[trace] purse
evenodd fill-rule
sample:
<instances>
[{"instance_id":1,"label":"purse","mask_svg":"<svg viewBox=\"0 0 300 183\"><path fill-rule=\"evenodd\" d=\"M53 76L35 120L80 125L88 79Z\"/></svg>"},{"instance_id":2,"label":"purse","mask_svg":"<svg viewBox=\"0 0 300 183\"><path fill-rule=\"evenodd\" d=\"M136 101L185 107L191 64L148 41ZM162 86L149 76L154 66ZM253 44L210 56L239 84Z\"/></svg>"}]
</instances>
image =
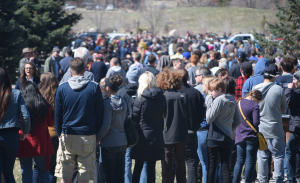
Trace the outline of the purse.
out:
<instances>
[{"instance_id":1,"label":"purse","mask_svg":"<svg viewBox=\"0 0 300 183\"><path fill-rule=\"evenodd\" d=\"M257 132L257 131L252 125L246 118L243 113L241 109L241 105L240 102L241 102L240 100L238 104L239 106L239 110L243 118L253 130L257 135L259 143L259 148L257 148L261 151L263 151L267 149L267 142L265 138L262 133Z\"/></svg>"},{"instance_id":2,"label":"purse","mask_svg":"<svg viewBox=\"0 0 300 183\"><path fill-rule=\"evenodd\" d=\"M129 111L129 107L127 104L127 112L128 114L126 120L125 118L124 127L126 135L127 143L127 147L129 148L134 146L138 143L139 139L139 135L135 125L131 118L131 116Z\"/></svg>"}]
</instances>

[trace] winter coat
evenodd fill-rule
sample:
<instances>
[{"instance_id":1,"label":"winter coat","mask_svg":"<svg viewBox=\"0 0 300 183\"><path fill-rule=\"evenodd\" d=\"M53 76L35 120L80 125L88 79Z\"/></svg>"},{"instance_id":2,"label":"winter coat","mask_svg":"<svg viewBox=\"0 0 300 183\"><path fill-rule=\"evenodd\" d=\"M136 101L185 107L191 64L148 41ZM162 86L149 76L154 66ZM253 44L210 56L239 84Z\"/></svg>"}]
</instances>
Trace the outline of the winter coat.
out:
<instances>
[{"instance_id":1,"label":"winter coat","mask_svg":"<svg viewBox=\"0 0 300 183\"><path fill-rule=\"evenodd\" d=\"M131 159L137 159L143 161L151 161L162 160L164 157L164 152L163 129L163 115L166 102L166 99L161 88L156 87L154 88L145 89L141 97L135 99L133 109L132 120L138 125L136 125L139 135L139 141L131 150L130 155Z\"/></svg>"},{"instance_id":2,"label":"winter coat","mask_svg":"<svg viewBox=\"0 0 300 183\"><path fill-rule=\"evenodd\" d=\"M134 99L136 96L137 90L139 85L137 84L139 83L128 83L130 84L126 85L120 89L118 90L117 95L123 97L126 102L128 106L129 113L131 116L132 112L132 111Z\"/></svg>"},{"instance_id":3,"label":"winter coat","mask_svg":"<svg viewBox=\"0 0 300 183\"><path fill-rule=\"evenodd\" d=\"M295 133L300 134L300 88L296 88L294 92L293 93L293 89L289 88L285 89L285 94L288 106L289 106L290 110L289 130L290 131Z\"/></svg>"},{"instance_id":4,"label":"winter coat","mask_svg":"<svg viewBox=\"0 0 300 183\"><path fill-rule=\"evenodd\" d=\"M151 65L147 65L147 66L141 69L141 73L143 73L147 71L151 72L155 77L156 75L160 73L159 72L156 68L155 70L155 67Z\"/></svg>"}]
</instances>

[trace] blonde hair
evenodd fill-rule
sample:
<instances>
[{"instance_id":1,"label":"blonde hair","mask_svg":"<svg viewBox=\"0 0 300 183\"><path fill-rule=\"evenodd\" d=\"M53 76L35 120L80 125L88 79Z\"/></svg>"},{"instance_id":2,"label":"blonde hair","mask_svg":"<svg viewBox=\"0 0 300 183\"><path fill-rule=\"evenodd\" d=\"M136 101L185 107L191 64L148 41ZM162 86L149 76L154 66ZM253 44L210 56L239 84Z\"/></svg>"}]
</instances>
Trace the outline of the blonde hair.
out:
<instances>
[{"instance_id":1,"label":"blonde hair","mask_svg":"<svg viewBox=\"0 0 300 183\"><path fill-rule=\"evenodd\" d=\"M100 88L102 91L103 92L105 85L105 80L106 78L105 77L101 79L99 85L100 83Z\"/></svg>"},{"instance_id":2,"label":"blonde hair","mask_svg":"<svg viewBox=\"0 0 300 183\"><path fill-rule=\"evenodd\" d=\"M203 84L206 85L207 91L206 93L210 93L210 90L208 88L209 83L216 78L213 76L207 76L209 77L204 77L202 81L202 86Z\"/></svg>"},{"instance_id":3,"label":"blonde hair","mask_svg":"<svg viewBox=\"0 0 300 183\"><path fill-rule=\"evenodd\" d=\"M225 91L226 87L225 84L222 79L216 78L210 82L208 86L208 89L211 91L221 89L221 92L225 92L226 90Z\"/></svg>"},{"instance_id":4,"label":"blonde hair","mask_svg":"<svg viewBox=\"0 0 300 183\"><path fill-rule=\"evenodd\" d=\"M141 96L145 89L157 87L157 84L155 76L151 73L151 72L147 71L145 72L140 76L138 81L139 85L137 92L137 97L140 98L141 98Z\"/></svg>"},{"instance_id":5,"label":"blonde hair","mask_svg":"<svg viewBox=\"0 0 300 183\"><path fill-rule=\"evenodd\" d=\"M206 64L208 60L207 55L206 53L203 53L200 59L200 63L205 64Z\"/></svg>"}]
</instances>

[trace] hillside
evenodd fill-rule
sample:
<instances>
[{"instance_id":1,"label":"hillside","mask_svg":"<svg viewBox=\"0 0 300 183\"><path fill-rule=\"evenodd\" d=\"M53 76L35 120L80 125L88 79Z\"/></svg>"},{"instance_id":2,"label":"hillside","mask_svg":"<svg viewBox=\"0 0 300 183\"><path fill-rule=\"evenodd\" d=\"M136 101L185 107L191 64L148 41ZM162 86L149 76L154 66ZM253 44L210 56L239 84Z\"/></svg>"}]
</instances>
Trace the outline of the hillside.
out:
<instances>
[{"instance_id":1,"label":"hillside","mask_svg":"<svg viewBox=\"0 0 300 183\"><path fill-rule=\"evenodd\" d=\"M219 7L194 7L190 8L182 8L166 9L163 16L161 18L160 35L166 35L168 31L176 28L181 36L188 30L193 34L211 31L221 34L224 32L230 32L234 33L241 32L250 32L254 29L259 32L261 32L261 23L264 14L266 16L266 20L274 23L276 11L272 10L266 10L247 8L241 8L227 7L223 8ZM128 32L132 30L136 30L136 21L140 22L140 28L150 30L150 25L145 20L140 12L127 11L129 12L118 10L114 11L102 11L102 16L101 31L109 31L115 30L119 32ZM79 8L75 11L82 13L84 18L76 25L72 28L75 32L83 30L87 31L91 28L97 28L96 19L100 20L101 11L89 10Z\"/></svg>"}]
</instances>

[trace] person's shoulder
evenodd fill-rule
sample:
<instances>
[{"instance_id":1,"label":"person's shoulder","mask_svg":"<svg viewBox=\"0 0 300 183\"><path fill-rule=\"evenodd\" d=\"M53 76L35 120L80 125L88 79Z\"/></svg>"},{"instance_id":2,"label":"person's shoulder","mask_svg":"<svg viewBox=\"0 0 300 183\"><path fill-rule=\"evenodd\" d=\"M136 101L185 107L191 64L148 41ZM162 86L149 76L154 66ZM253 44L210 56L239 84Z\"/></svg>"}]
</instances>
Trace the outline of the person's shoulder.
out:
<instances>
[{"instance_id":1,"label":"person's shoulder","mask_svg":"<svg viewBox=\"0 0 300 183\"><path fill-rule=\"evenodd\" d=\"M20 95L22 93L17 89L12 89L12 92L10 92L14 95Z\"/></svg>"}]
</instances>

